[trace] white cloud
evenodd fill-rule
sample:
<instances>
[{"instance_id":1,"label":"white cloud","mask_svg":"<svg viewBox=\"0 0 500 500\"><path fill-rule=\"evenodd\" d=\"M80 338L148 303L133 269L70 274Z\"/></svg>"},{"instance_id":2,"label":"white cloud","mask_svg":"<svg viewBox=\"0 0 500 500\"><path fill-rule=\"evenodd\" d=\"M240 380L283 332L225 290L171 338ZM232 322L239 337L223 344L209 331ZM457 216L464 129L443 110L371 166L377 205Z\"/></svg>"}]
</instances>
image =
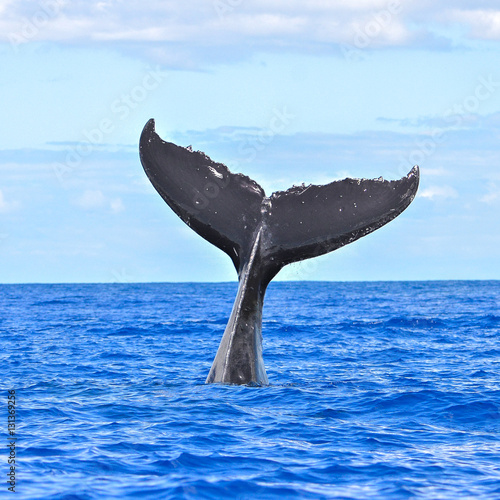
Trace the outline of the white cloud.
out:
<instances>
[{"instance_id":1,"label":"white cloud","mask_svg":"<svg viewBox=\"0 0 500 500\"><path fill-rule=\"evenodd\" d=\"M481 39L500 40L500 9L495 9L458 10L450 12L450 18L454 21L468 27L470 35L474 38Z\"/></svg>"},{"instance_id":2,"label":"white cloud","mask_svg":"<svg viewBox=\"0 0 500 500\"><path fill-rule=\"evenodd\" d=\"M428 168L422 169L422 173L427 177L433 176L437 177L450 176L450 172L441 167L437 167L439 168Z\"/></svg>"},{"instance_id":3,"label":"white cloud","mask_svg":"<svg viewBox=\"0 0 500 500\"><path fill-rule=\"evenodd\" d=\"M432 200L438 198L438 199L457 198L458 194L456 190L449 186L431 186L419 192L418 196L422 198L426 198Z\"/></svg>"},{"instance_id":4,"label":"white cloud","mask_svg":"<svg viewBox=\"0 0 500 500\"><path fill-rule=\"evenodd\" d=\"M6 8L11 1L12 0L0 0L0 14L2 14L6 9Z\"/></svg>"},{"instance_id":5,"label":"white cloud","mask_svg":"<svg viewBox=\"0 0 500 500\"><path fill-rule=\"evenodd\" d=\"M500 189L497 184L493 183L490 183L488 187L488 193L484 195L480 198L480 201L487 204L493 204L500 200Z\"/></svg>"},{"instance_id":6,"label":"white cloud","mask_svg":"<svg viewBox=\"0 0 500 500\"><path fill-rule=\"evenodd\" d=\"M119 198L117 198L110 201L110 207L112 212L115 213L119 213L125 210L125 207L121 199Z\"/></svg>"},{"instance_id":7,"label":"white cloud","mask_svg":"<svg viewBox=\"0 0 500 500\"><path fill-rule=\"evenodd\" d=\"M85 210L93 210L98 209L104 207L106 203L106 199L102 192L98 190L86 190L80 197L76 199L75 203L81 208Z\"/></svg>"},{"instance_id":8,"label":"white cloud","mask_svg":"<svg viewBox=\"0 0 500 500\"><path fill-rule=\"evenodd\" d=\"M82 195L75 200L76 205L85 210L97 210L102 209L109 210L115 214L119 213L125 210L125 206L121 198L108 199L100 190L86 190Z\"/></svg>"},{"instance_id":9,"label":"white cloud","mask_svg":"<svg viewBox=\"0 0 500 500\"><path fill-rule=\"evenodd\" d=\"M19 206L19 203L14 201L13 202L9 201L6 200L2 191L1 189L0 192L0 213L6 213L11 211L15 209Z\"/></svg>"},{"instance_id":10,"label":"white cloud","mask_svg":"<svg viewBox=\"0 0 500 500\"><path fill-rule=\"evenodd\" d=\"M15 47L30 41L47 41L81 43L107 43L126 42L126 49L169 64L192 64L192 60L226 60L237 57L244 57L253 51L284 49L299 51L331 53L333 47L337 49L344 44L363 49L392 46L443 44L443 31L460 23L471 38L500 40L500 8L495 0L464 0L459 3L447 0L438 3L415 0L366 0L329 2L324 0L301 1L295 0L193 0L182 2L175 0L153 0L146 3L135 0L124 2L93 0L45 0L40 3L32 0L10 2L0 1L0 39L9 42Z\"/></svg>"}]
</instances>

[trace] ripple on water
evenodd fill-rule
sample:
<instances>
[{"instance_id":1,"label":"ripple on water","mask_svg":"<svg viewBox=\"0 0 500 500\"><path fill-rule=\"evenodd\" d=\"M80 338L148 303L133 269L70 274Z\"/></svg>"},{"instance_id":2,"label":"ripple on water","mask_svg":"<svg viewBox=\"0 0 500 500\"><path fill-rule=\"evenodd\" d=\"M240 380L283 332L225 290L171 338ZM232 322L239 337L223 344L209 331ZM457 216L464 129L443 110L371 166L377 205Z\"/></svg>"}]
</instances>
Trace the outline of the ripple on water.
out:
<instances>
[{"instance_id":1,"label":"ripple on water","mask_svg":"<svg viewBox=\"0 0 500 500\"><path fill-rule=\"evenodd\" d=\"M500 286L497 282L380 283L272 283L264 312L264 356L271 384L267 387L206 386L204 382L222 335L235 291L235 284L18 285L0 287L1 345L4 387L16 389L18 424L19 491L25 499L178 498L267 498L331 499L473 498L497 500L500 496L499 471L500 392L497 366Z\"/></svg>"}]
</instances>

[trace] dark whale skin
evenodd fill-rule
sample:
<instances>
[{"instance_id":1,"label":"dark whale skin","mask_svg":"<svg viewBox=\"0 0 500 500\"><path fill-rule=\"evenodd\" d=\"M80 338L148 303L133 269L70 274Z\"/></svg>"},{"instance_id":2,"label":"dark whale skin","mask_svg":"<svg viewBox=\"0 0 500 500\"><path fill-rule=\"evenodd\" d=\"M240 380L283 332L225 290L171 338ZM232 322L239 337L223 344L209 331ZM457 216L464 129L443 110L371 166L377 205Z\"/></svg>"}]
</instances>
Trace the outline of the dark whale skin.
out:
<instances>
[{"instance_id":1,"label":"dark whale skin","mask_svg":"<svg viewBox=\"0 0 500 500\"><path fill-rule=\"evenodd\" d=\"M245 175L231 173L225 165L213 161L204 153L163 141L156 133L154 120L150 119L144 128L140 140L140 159L146 174L157 191L176 214L198 234L230 256L238 274L239 286L231 314L206 382L213 383L267 385L268 381L262 354L262 313L266 288L274 276L287 264L331 252L368 234L388 223L405 210L415 197L419 182L419 170L416 166L402 179L391 181L380 179L346 179L323 185L295 186L286 191L273 193L269 198L260 186Z\"/></svg>"}]
</instances>

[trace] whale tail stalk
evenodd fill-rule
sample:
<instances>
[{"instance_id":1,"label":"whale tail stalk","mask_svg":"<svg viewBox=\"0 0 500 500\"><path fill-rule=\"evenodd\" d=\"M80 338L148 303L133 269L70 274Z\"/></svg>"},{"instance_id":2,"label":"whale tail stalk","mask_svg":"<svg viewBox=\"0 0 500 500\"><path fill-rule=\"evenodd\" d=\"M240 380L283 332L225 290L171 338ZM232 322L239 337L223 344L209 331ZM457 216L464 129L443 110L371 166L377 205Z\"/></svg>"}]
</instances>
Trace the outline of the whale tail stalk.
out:
<instances>
[{"instance_id":1,"label":"whale tail stalk","mask_svg":"<svg viewBox=\"0 0 500 500\"><path fill-rule=\"evenodd\" d=\"M359 179L346 179L319 186L314 185L295 187L266 196L264 190L254 181L244 175L231 173L225 165L215 162L203 153L163 141L156 133L152 118L145 126L140 139L140 158L145 171L156 190L177 215L198 234L228 254L238 273L239 289L229 320L206 383L214 382L238 384L268 384L262 353L262 311L265 291L272 278L287 264L324 254L354 241L386 224L404 211L414 198L418 188L419 170L416 166L403 178L395 181Z\"/></svg>"}]
</instances>

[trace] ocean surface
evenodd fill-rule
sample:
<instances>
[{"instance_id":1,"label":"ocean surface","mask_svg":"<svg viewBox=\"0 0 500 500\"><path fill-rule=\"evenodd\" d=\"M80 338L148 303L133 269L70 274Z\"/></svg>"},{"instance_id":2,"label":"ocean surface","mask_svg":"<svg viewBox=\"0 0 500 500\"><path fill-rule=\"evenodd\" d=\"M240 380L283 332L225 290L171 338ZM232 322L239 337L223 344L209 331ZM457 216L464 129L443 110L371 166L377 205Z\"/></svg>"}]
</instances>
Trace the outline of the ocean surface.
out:
<instances>
[{"instance_id":1,"label":"ocean surface","mask_svg":"<svg viewBox=\"0 0 500 500\"><path fill-rule=\"evenodd\" d=\"M263 326L264 358L270 383L267 387L204 385L230 312L237 288L236 283L188 284L0 285L0 385L1 391L0 428L7 444L7 390L16 390L16 496L7 490L7 446L2 445L0 453L0 498L45 499L331 499L500 499L500 281L470 282L386 282L364 283L311 282L272 283L266 297Z\"/></svg>"}]
</instances>

